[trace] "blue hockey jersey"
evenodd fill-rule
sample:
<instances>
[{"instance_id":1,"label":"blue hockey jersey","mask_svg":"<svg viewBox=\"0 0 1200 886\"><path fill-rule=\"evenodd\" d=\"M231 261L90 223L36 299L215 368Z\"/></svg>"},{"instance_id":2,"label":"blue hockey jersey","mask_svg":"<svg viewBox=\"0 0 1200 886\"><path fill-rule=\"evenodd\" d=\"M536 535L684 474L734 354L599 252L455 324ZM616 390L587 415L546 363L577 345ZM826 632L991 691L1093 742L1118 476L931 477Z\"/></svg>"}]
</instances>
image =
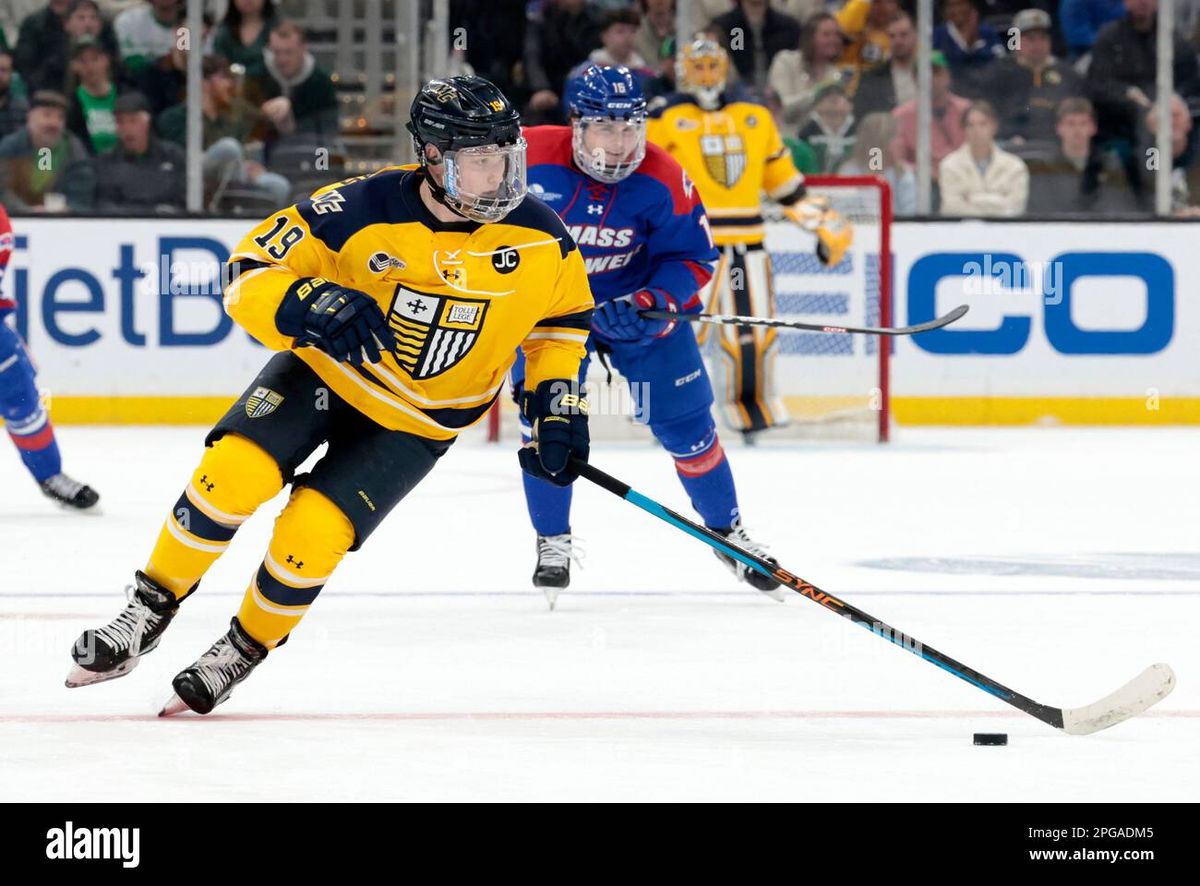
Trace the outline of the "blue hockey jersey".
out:
<instances>
[{"instance_id":1,"label":"blue hockey jersey","mask_svg":"<svg viewBox=\"0 0 1200 886\"><path fill-rule=\"evenodd\" d=\"M556 211L575 240L583 257L595 303L646 289L662 291L674 299L681 311L697 311L701 307L698 292L709 280L718 255L699 194L680 165L661 148L648 143L644 160L633 174L614 185L596 181L578 168L573 161L572 130L569 126L527 127L529 191Z\"/></svg>"}]
</instances>

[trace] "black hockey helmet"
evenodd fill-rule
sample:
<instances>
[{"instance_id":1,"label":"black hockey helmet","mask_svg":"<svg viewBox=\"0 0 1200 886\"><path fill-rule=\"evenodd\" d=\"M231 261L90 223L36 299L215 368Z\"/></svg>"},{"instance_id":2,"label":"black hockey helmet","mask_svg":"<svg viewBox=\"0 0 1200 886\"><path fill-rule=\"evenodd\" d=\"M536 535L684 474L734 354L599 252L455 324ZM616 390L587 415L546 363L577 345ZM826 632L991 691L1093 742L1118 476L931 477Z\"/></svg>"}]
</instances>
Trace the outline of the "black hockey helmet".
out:
<instances>
[{"instance_id":1,"label":"black hockey helmet","mask_svg":"<svg viewBox=\"0 0 1200 886\"><path fill-rule=\"evenodd\" d=\"M526 194L525 141L521 135L519 112L502 92L488 80L475 76L458 76L430 81L419 90L412 103L408 125L422 167L443 166L440 182L430 174L429 181L436 198L467 218L483 222L498 221L519 204ZM474 188L463 177L472 178L471 165L480 163L503 164L503 169L498 186L487 189ZM436 146L442 159L435 163L430 161L425 151L427 145Z\"/></svg>"}]
</instances>

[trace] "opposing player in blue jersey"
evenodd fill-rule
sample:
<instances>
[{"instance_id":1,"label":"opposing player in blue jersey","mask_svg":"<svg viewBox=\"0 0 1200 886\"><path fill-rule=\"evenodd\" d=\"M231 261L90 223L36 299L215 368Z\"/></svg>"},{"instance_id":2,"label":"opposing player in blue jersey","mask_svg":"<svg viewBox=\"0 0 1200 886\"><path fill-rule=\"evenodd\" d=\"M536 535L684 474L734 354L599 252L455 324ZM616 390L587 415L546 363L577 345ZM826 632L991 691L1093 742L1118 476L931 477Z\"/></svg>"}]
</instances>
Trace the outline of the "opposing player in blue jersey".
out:
<instances>
[{"instance_id":1,"label":"opposing player in blue jersey","mask_svg":"<svg viewBox=\"0 0 1200 886\"><path fill-rule=\"evenodd\" d=\"M646 101L636 78L624 67L592 65L568 84L566 95L571 125L527 128L530 191L552 207L564 221L584 257L595 304L589 350L609 359L629 383L636 419L646 425L674 460L678 477L706 526L764 557L764 549L749 538L742 527L733 477L712 416L713 393L690 322L643 319L640 309L693 313L702 309L698 291L709 281L717 255L701 200L681 166L662 149L646 143ZM529 513L537 535L538 562L532 581L544 591L553 609L559 589L568 586L572 543L570 524L571 489L528 476L524 478ZM739 578L779 599L778 583L718 553ZM516 396L520 399L523 364L519 358L512 371ZM529 441L530 428L522 425L524 443Z\"/></svg>"},{"instance_id":2,"label":"opposing player in blue jersey","mask_svg":"<svg viewBox=\"0 0 1200 886\"><path fill-rule=\"evenodd\" d=\"M95 491L62 472L60 454L53 428L35 382L35 369L22 340L10 320L16 309L16 303L0 293L0 417L24 464L45 495L65 507L84 510L94 507L100 498ZM0 204L0 285L14 244L9 218L4 207Z\"/></svg>"}]
</instances>

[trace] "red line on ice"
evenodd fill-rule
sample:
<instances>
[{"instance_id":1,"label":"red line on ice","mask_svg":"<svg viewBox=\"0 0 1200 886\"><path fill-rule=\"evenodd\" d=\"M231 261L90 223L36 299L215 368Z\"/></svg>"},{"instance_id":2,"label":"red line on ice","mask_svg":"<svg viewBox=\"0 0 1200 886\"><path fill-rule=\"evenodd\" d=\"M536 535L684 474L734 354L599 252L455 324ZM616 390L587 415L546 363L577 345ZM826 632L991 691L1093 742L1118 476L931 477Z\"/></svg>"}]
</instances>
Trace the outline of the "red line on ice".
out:
<instances>
[{"instance_id":1,"label":"red line on ice","mask_svg":"<svg viewBox=\"0 0 1200 886\"><path fill-rule=\"evenodd\" d=\"M216 721L287 722L322 721L378 721L385 722L428 721L657 720L754 720L921 719L964 719L987 718L1014 719L1027 716L1018 712L998 711L903 710L881 711L764 710L754 711L522 711L373 712L232 713L209 715L202 719ZM158 719L153 712L142 714L19 714L0 715L0 725L22 723L48 724L53 723L137 722ZM1142 713L1140 717L1167 718L1200 718L1200 710L1167 710ZM196 721L202 718L188 716L176 720Z\"/></svg>"}]
</instances>

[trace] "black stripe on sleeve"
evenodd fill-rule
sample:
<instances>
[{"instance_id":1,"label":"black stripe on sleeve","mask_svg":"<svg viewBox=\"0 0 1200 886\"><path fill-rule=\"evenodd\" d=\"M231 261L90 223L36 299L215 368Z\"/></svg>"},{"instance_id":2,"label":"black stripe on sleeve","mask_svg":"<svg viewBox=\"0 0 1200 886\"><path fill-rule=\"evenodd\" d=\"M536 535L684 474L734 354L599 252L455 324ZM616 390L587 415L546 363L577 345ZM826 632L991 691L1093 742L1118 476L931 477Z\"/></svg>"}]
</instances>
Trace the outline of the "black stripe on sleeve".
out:
<instances>
[{"instance_id":1,"label":"black stripe on sleeve","mask_svg":"<svg viewBox=\"0 0 1200 886\"><path fill-rule=\"evenodd\" d=\"M563 316L543 319L534 325L541 327L558 327L590 330L593 310L588 308L587 310Z\"/></svg>"}]
</instances>

